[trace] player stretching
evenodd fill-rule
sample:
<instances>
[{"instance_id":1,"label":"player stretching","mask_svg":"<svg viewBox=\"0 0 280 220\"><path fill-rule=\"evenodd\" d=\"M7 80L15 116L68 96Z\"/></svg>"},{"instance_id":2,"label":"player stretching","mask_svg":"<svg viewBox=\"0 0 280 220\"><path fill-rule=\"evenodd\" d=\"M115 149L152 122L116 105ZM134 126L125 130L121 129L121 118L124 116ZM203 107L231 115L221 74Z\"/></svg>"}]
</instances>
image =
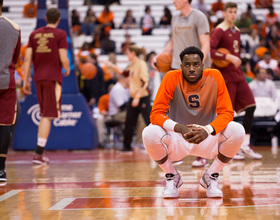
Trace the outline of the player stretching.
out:
<instances>
[{"instance_id":1,"label":"player stretching","mask_svg":"<svg viewBox=\"0 0 280 220\"><path fill-rule=\"evenodd\" d=\"M203 69L204 64L202 62L204 56L201 50L195 47L188 47L180 53L181 65L181 69L170 71L165 75L161 83L155 99L150 118L152 123L143 130L143 139L146 150L151 157L160 167L165 172L166 182L166 186L163 193L164 198L174 198L178 197L178 189L183 183L179 174L172 164L172 161L178 161L189 155L193 155L214 160L209 169L205 171L199 183L207 190L207 197L222 197L223 193L218 187L218 177L221 170L235 155L239 150L245 135L244 129L242 125L232 121L234 114L228 92L223 78L220 72L215 69Z\"/></svg>"},{"instance_id":2,"label":"player stretching","mask_svg":"<svg viewBox=\"0 0 280 220\"><path fill-rule=\"evenodd\" d=\"M238 28L234 26L237 16L237 4L232 2L226 2L224 9L224 21L215 28L212 34L210 43L211 49L211 58L216 59L227 60L231 62L229 65L223 68L213 65L215 69L216 68L221 72L225 80L228 91L232 101L233 109L238 113L245 110L245 114L243 124L246 134L244 142L240 150L234 159L245 159L244 154L254 159L261 159L262 155L253 151L250 147L250 134L254 115L255 107L255 101L253 95L243 74L240 68L241 63L240 54L240 48L241 44L240 39L240 32ZM229 50L231 54L223 54L216 51L219 48L225 48Z\"/></svg>"},{"instance_id":3,"label":"player stretching","mask_svg":"<svg viewBox=\"0 0 280 220\"><path fill-rule=\"evenodd\" d=\"M49 163L49 159L43 155L51 127L52 119L59 117L61 112L61 94L62 72L61 73L62 66L65 70L64 76L68 76L70 72L69 61L67 55L67 35L65 31L55 28L58 26L60 19L60 12L57 8L52 8L47 11L46 15L47 25L44 27L39 28L31 33L29 37L29 41L23 66L24 76L24 83L23 87L26 94L31 94L31 87L29 82L31 61L33 61L34 67L34 80L36 85L38 100L40 107L40 112L42 116L40 122L38 129L38 134L37 145L33 159L33 164L44 164Z\"/></svg>"}]
</instances>

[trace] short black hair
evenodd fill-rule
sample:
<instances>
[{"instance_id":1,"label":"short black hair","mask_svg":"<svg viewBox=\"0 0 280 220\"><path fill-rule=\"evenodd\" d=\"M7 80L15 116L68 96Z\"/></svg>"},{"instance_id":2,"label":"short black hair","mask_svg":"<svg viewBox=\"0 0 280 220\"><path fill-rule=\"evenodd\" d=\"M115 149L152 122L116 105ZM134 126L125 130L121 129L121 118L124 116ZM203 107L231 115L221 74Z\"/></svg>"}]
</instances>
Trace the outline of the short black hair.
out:
<instances>
[{"instance_id":1,"label":"short black hair","mask_svg":"<svg viewBox=\"0 0 280 220\"><path fill-rule=\"evenodd\" d=\"M4 5L3 4L3 0L0 0L0 6Z\"/></svg>"},{"instance_id":2,"label":"short black hair","mask_svg":"<svg viewBox=\"0 0 280 220\"><path fill-rule=\"evenodd\" d=\"M188 47L183 50L180 54L181 55L179 55L182 62L184 55L189 54L198 54L200 57L202 62L204 58L204 55L200 49L196 47L192 46L190 47Z\"/></svg>"}]
</instances>

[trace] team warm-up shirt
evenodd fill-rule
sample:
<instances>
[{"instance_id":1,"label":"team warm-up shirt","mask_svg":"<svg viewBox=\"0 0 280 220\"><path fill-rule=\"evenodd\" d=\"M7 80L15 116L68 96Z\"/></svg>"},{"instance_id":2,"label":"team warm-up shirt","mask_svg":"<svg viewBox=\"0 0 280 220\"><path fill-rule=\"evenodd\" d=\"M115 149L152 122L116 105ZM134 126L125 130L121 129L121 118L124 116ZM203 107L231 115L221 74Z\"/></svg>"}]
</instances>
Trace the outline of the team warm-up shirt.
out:
<instances>
[{"instance_id":1,"label":"team warm-up shirt","mask_svg":"<svg viewBox=\"0 0 280 220\"><path fill-rule=\"evenodd\" d=\"M224 48L228 49L231 54L240 57L240 50L241 44L240 37L240 33L239 29L235 26L232 30L225 22L223 22L220 24L213 30L210 43L211 51L211 55L212 59L216 59L225 60L225 56L227 55L217 51L218 48ZM244 75L239 67L237 69L234 64L231 63L227 66L222 68L217 66L213 63L213 67L219 70L222 74L226 82L237 82L244 79Z\"/></svg>"},{"instance_id":2,"label":"team warm-up shirt","mask_svg":"<svg viewBox=\"0 0 280 220\"><path fill-rule=\"evenodd\" d=\"M0 52L1 50L0 57L0 90L5 89L14 88L16 87L15 82L14 74L15 70L15 65L18 61L20 52L21 44L21 35L19 26L15 23L7 18L3 16L0 16Z\"/></svg>"},{"instance_id":3,"label":"team warm-up shirt","mask_svg":"<svg viewBox=\"0 0 280 220\"><path fill-rule=\"evenodd\" d=\"M171 65L172 69L179 69L181 62L179 55L184 48L191 46L195 46L201 49L201 44L199 38L200 35L206 34L210 34L209 27L209 23L204 13L196 9L192 9L191 13L187 17L183 17L180 13L172 16L172 22L171 24L172 28L173 46L172 63ZM211 68L210 58L210 54L208 54L205 60L204 66L207 68Z\"/></svg>"},{"instance_id":4,"label":"team warm-up shirt","mask_svg":"<svg viewBox=\"0 0 280 220\"><path fill-rule=\"evenodd\" d=\"M171 119L176 122L182 124L193 124L206 125L210 124L214 129L216 134L223 130L233 118L234 114L230 98L223 78L220 72L215 69L204 69L202 78L194 85L189 85L183 77L181 70L170 71L164 76L156 96L153 106L150 118L152 124L162 126L167 119Z\"/></svg>"},{"instance_id":5,"label":"team warm-up shirt","mask_svg":"<svg viewBox=\"0 0 280 220\"><path fill-rule=\"evenodd\" d=\"M67 49L68 45L67 44L67 35L65 31L55 28L46 27L42 27L34 31L33 31L29 37L29 41L28 46L32 48L32 59L34 66L34 80L37 81L43 80L52 81L62 82L62 71L61 73L62 66L60 61L59 54L58 50L62 48Z\"/></svg>"}]
</instances>

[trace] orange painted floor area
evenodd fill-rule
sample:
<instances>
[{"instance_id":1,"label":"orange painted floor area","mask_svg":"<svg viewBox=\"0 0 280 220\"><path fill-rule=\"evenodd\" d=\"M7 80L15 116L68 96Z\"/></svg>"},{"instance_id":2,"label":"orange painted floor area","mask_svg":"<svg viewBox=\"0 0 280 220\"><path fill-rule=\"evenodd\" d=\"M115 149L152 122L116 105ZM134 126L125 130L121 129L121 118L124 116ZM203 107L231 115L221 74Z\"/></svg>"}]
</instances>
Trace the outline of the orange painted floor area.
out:
<instances>
[{"instance_id":1,"label":"orange painted floor area","mask_svg":"<svg viewBox=\"0 0 280 220\"><path fill-rule=\"evenodd\" d=\"M8 180L7 185L0 185L0 219L44 219L48 220L57 219L133 219L137 220L178 219L268 219L280 219L280 152L269 147L255 147L254 149L263 155L263 160L252 160L248 158L242 161L232 161L221 171L219 179L219 186L225 196L221 199L211 199L206 197L206 191L199 185L199 181L206 168L192 168L191 164L196 157L190 156L185 158L182 164L176 166L184 182L179 191L179 199L163 199L162 194L165 184L164 172L152 161L144 150L135 149L133 154L121 154L112 149L99 149L92 151L57 151L47 152L51 161L50 165L34 166L31 163L33 152L21 152L9 151L6 170Z\"/></svg>"}]
</instances>

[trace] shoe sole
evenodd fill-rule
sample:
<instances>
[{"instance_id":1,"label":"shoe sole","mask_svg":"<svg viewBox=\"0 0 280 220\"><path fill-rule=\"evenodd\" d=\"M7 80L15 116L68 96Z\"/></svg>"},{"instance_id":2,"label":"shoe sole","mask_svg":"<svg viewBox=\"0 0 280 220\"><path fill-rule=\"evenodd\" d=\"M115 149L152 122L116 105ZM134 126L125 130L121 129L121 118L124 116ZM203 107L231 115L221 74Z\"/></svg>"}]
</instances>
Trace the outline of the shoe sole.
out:
<instances>
[{"instance_id":1,"label":"shoe sole","mask_svg":"<svg viewBox=\"0 0 280 220\"><path fill-rule=\"evenodd\" d=\"M237 158L234 157L231 159L236 160L244 160L245 158L246 157L241 158L243 157Z\"/></svg>"},{"instance_id":2,"label":"shoe sole","mask_svg":"<svg viewBox=\"0 0 280 220\"><path fill-rule=\"evenodd\" d=\"M165 199L174 199L179 197L179 193L175 195L168 195L162 197Z\"/></svg>"},{"instance_id":3,"label":"shoe sole","mask_svg":"<svg viewBox=\"0 0 280 220\"><path fill-rule=\"evenodd\" d=\"M49 162L44 162L37 160L33 160L32 163L36 165L40 165L49 164Z\"/></svg>"},{"instance_id":4,"label":"shoe sole","mask_svg":"<svg viewBox=\"0 0 280 220\"><path fill-rule=\"evenodd\" d=\"M5 178L0 178L0 182L6 182L8 180Z\"/></svg>"}]
</instances>

